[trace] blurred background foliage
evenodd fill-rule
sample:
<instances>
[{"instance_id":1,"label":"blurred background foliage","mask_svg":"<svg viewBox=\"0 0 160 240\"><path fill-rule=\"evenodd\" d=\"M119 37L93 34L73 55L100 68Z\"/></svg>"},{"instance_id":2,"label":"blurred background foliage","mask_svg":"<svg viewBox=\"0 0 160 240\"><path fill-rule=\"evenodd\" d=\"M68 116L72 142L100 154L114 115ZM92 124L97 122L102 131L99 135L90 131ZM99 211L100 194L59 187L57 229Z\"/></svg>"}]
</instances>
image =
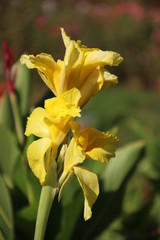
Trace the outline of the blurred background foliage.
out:
<instances>
[{"instance_id":1,"label":"blurred background foliage","mask_svg":"<svg viewBox=\"0 0 160 240\"><path fill-rule=\"evenodd\" d=\"M98 174L100 181L100 195L93 208L93 217L87 222L83 221L83 195L75 178L69 185L60 203L54 202L50 217L46 235L47 240L54 239L61 240L66 239L127 240L160 239L160 123L160 69L159 65L160 53L160 4L158 0L146 1L142 0L132 1L102 0L98 1L94 0L86 1L64 0L55 1L51 0L0 0L0 42L7 41L14 53L14 62L17 62L13 68L17 68L16 87L19 109L23 123L23 129L25 129L26 119L33 107L43 105L44 98L53 97L36 72L27 69L19 64L18 60L23 53L37 54L43 52L51 53L56 60L64 57L64 47L61 39L59 27L63 27L67 33L73 39L81 39L83 44L89 47L96 47L106 50L118 51L124 58L124 62L117 68L108 69L119 76L119 84L98 94L83 108L81 123L86 126L95 127L103 131L110 130L116 133L120 139L116 157L106 165L87 160L85 164L91 169ZM1 47L0 52L0 192L0 239L10 240L15 239L33 239L34 227L40 192L40 184L31 172L27 164L25 151L28 145L33 139L28 137L23 148L18 144L10 101L5 86L4 54Z\"/></svg>"}]
</instances>

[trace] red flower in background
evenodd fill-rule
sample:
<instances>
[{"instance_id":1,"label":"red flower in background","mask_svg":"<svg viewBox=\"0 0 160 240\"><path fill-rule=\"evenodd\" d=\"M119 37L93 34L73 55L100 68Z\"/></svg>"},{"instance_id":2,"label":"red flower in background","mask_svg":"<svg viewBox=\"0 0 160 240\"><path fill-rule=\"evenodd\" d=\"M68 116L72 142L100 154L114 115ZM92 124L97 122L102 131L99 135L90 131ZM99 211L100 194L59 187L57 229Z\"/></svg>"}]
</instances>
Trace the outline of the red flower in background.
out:
<instances>
[{"instance_id":1,"label":"red flower in background","mask_svg":"<svg viewBox=\"0 0 160 240\"><path fill-rule=\"evenodd\" d=\"M11 48L10 49L6 41L3 41L2 46L4 53L4 65L6 76L6 81L0 84L0 100L1 100L5 92L8 91L10 95L11 94L15 91L15 82L16 78L17 70L14 71L13 76L11 75L11 71L13 64L13 52Z\"/></svg>"},{"instance_id":2,"label":"red flower in background","mask_svg":"<svg viewBox=\"0 0 160 240\"><path fill-rule=\"evenodd\" d=\"M0 86L0 101L1 101L3 96L7 89L7 82L3 82L5 83L1 83Z\"/></svg>"}]
</instances>

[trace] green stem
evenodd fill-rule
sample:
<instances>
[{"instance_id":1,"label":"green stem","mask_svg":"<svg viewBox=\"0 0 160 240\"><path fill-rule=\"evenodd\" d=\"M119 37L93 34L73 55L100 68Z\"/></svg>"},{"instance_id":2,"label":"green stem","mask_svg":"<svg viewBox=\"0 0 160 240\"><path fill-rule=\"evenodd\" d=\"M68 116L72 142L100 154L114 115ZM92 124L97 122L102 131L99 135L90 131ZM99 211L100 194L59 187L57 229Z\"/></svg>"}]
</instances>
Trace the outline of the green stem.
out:
<instances>
[{"instance_id":1,"label":"green stem","mask_svg":"<svg viewBox=\"0 0 160 240\"><path fill-rule=\"evenodd\" d=\"M53 201L57 192L57 188L53 188L50 186L43 186L41 192L40 200L38 210L37 218L36 222L36 226L34 240L43 240L44 238L47 224L49 215Z\"/></svg>"},{"instance_id":2,"label":"green stem","mask_svg":"<svg viewBox=\"0 0 160 240\"><path fill-rule=\"evenodd\" d=\"M20 145L23 146L24 142L24 134L23 130L22 123L19 111L17 99L15 93L10 93L9 95L12 109L14 118L15 125L18 139Z\"/></svg>"}]
</instances>

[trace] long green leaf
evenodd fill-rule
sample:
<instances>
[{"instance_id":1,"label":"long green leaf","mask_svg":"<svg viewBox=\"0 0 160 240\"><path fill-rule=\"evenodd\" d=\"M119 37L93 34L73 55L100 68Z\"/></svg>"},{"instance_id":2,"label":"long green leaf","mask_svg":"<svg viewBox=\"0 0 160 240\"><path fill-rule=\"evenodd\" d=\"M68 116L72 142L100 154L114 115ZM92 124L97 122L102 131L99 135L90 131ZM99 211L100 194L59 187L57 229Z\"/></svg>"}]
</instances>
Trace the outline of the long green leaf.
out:
<instances>
[{"instance_id":1,"label":"long green leaf","mask_svg":"<svg viewBox=\"0 0 160 240\"><path fill-rule=\"evenodd\" d=\"M127 175L131 170L139 159L140 159L142 151L144 148L144 141L140 141L133 143L129 144L126 146L119 149L116 154L116 157L109 162L107 167L106 170L103 175L104 187L105 191L111 192L114 191L118 190L120 186L126 177Z\"/></svg>"},{"instance_id":2,"label":"long green leaf","mask_svg":"<svg viewBox=\"0 0 160 240\"><path fill-rule=\"evenodd\" d=\"M27 67L23 65L18 61L13 67L12 71L13 73L16 68L17 70L16 83L15 87L18 94L19 99L19 103L20 111L22 115L23 116L27 114L29 109L30 92L31 90L31 72Z\"/></svg>"},{"instance_id":3,"label":"long green leaf","mask_svg":"<svg viewBox=\"0 0 160 240\"><path fill-rule=\"evenodd\" d=\"M17 160L19 156L19 151L15 136L14 136L12 132L6 128L4 128L1 124L0 126L0 170L3 176L9 178L7 177L12 178L13 171Z\"/></svg>"},{"instance_id":4,"label":"long green leaf","mask_svg":"<svg viewBox=\"0 0 160 240\"><path fill-rule=\"evenodd\" d=\"M8 93L6 92L3 96L1 101L0 104L0 124L1 124L5 127L12 129L14 125L13 124L13 119L11 107L10 105Z\"/></svg>"},{"instance_id":5,"label":"long green leaf","mask_svg":"<svg viewBox=\"0 0 160 240\"><path fill-rule=\"evenodd\" d=\"M3 239L12 240L14 235L13 219L13 215L11 201L9 193L7 188L4 182L4 181L0 175L0 188L1 192L0 197L0 240L2 235L5 238Z\"/></svg>"}]
</instances>

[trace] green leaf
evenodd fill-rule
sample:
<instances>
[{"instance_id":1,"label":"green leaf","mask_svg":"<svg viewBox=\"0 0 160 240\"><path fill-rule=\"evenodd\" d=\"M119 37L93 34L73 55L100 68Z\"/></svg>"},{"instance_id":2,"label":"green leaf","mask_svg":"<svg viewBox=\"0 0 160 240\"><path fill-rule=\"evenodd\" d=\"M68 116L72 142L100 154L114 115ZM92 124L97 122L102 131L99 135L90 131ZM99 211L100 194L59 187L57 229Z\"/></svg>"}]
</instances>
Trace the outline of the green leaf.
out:
<instances>
[{"instance_id":1,"label":"green leaf","mask_svg":"<svg viewBox=\"0 0 160 240\"><path fill-rule=\"evenodd\" d=\"M105 192L106 191L114 191L118 190L120 186L134 166L141 157L142 151L144 148L144 141L140 141L133 143L129 144L126 146L119 149L116 153L116 157L113 159L111 159L103 175L104 185Z\"/></svg>"},{"instance_id":2,"label":"green leaf","mask_svg":"<svg viewBox=\"0 0 160 240\"><path fill-rule=\"evenodd\" d=\"M12 129L14 125L13 124L13 117L11 108L9 98L7 91L3 96L1 101L0 104L0 125L1 123L4 127L8 127L8 128Z\"/></svg>"},{"instance_id":3,"label":"green leaf","mask_svg":"<svg viewBox=\"0 0 160 240\"><path fill-rule=\"evenodd\" d=\"M83 205L84 199L81 191L75 191L71 201L69 203L67 199L67 204L63 205L63 209L61 217L61 222L60 231L57 237L56 236L56 240L61 240L65 239L66 240L70 240L72 236L76 225L77 225L79 217L80 217L82 212L83 212ZM62 198L64 201L65 203L65 192L64 195ZM66 196L67 195L70 193L66 192ZM71 185L72 187L72 184ZM67 189L66 190L67 192ZM69 217L70 216L72 217Z\"/></svg>"},{"instance_id":4,"label":"green leaf","mask_svg":"<svg viewBox=\"0 0 160 240\"><path fill-rule=\"evenodd\" d=\"M23 194L26 198L27 199L28 199L27 182L27 177L26 173L27 169L27 162L26 164L25 159L22 155L21 159L20 157L18 162L17 160L17 164L16 162L13 178L14 184Z\"/></svg>"},{"instance_id":5,"label":"green leaf","mask_svg":"<svg viewBox=\"0 0 160 240\"><path fill-rule=\"evenodd\" d=\"M33 174L29 168L23 168L21 165L23 164L19 165L18 172L19 173L16 177L16 186L22 191L24 195L28 200L28 205L18 211L17 216L26 219L30 219L35 220L36 216L37 209L39 200L41 187L39 182L38 180ZM20 174L19 172L20 168L22 173ZM25 187L24 188L24 189L21 188Z\"/></svg>"},{"instance_id":6,"label":"green leaf","mask_svg":"<svg viewBox=\"0 0 160 240\"><path fill-rule=\"evenodd\" d=\"M13 219L13 215L11 201L9 193L7 188L4 182L4 181L0 175L0 188L1 192L0 197L0 239L3 239L12 240L14 235Z\"/></svg>"},{"instance_id":7,"label":"green leaf","mask_svg":"<svg viewBox=\"0 0 160 240\"><path fill-rule=\"evenodd\" d=\"M17 70L16 82L15 87L18 94L19 99L19 103L20 111L22 115L23 116L27 114L29 109L29 103L31 87L31 72L27 67L23 65L18 61L18 62L14 64L14 65L12 70L13 74L16 68Z\"/></svg>"},{"instance_id":8,"label":"green leaf","mask_svg":"<svg viewBox=\"0 0 160 240\"><path fill-rule=\"evenodd\" d=\"M2 173L2 175L8 179L9 178L11 179L16 162L19 156L19 151L16 139L12 132L0 125L0 170Z\"/></svg>"},{"instance_id":9,"label":"green leaf","mask_svg":"<svg viewBox=\"0 0 160 240\"><path fill-rule=\"evenodd\" d=\"M123 229L122 222L121 218L119 218L115 220L112 224L108 226L108 228L103 231L102 232L96 239L97 240L108 240L112 239L117 240L125 240L126 238L122 232Z\"/></svg>"},{"instance_id":10,"label":"green leaf","mask_svg":"<svg viewBox=\"0 0 160 240\"><path fill-rule=\"evenodd\" d=\"M20 176L20 178L17 178L16 187L18 182L18 186L21 190L27 199L28 201L28 203L17 212L16 213L16 218L15 216L16 224L16 225L21 232L26 234L26 240L27 239L33 239L34 230L35 226L35 222L37 214L38 205L40 196L40 192L41 188L39 181L37 179L30 170L30 169L25 168L24 170L23 168L22 174L17 175L17 177ZM26 229L28 229L30 230L26 233ZM23 185L24 183L24 190L22 190ZM24 182L20 183L22 179L22 181ZM24 172L24 176L23 178L23 174Z\"/></svg>"},{"instance_id":11,"label":"green leaf","mask_svg":"<svg viewBox=\"0 0 160 240\"><path fill-rule=\"evenodd\" d=\"M67 240L71 239L76 226L79 218L83 212L83 205L84 199L83 194L75 175L74 174L70 182L67 186L62 197L60 202L62 206L62 212L60 218L60 228L59 232L56 237L56 240L63 240L63 239ZM68 216L72 216L69 219L68 217Z\"/></svg>"},{"instance_id":12,"label":"green leaf","mask_svg":"<svg viewBox=\"0 0 160 240\"><path fill-rule=\"evenodd\" d=\"M14 182L16 186L24 195L27 199L31 199L28 201L31 202L34 197L32 195L34 194L29 194L29 185L31 185L33 189L33 187L32 180L33 180L34 183L35 177L33 177L33 179L29 180L33 174L29 174L30 170L27 160L26 152L28 147L32 142L34 140L34 136L32 134L31 136L27 138L25 144L21 158L17 161L14 172ZM35 192L34 190L33 192Z\"/></svg>"}]
</instances>

